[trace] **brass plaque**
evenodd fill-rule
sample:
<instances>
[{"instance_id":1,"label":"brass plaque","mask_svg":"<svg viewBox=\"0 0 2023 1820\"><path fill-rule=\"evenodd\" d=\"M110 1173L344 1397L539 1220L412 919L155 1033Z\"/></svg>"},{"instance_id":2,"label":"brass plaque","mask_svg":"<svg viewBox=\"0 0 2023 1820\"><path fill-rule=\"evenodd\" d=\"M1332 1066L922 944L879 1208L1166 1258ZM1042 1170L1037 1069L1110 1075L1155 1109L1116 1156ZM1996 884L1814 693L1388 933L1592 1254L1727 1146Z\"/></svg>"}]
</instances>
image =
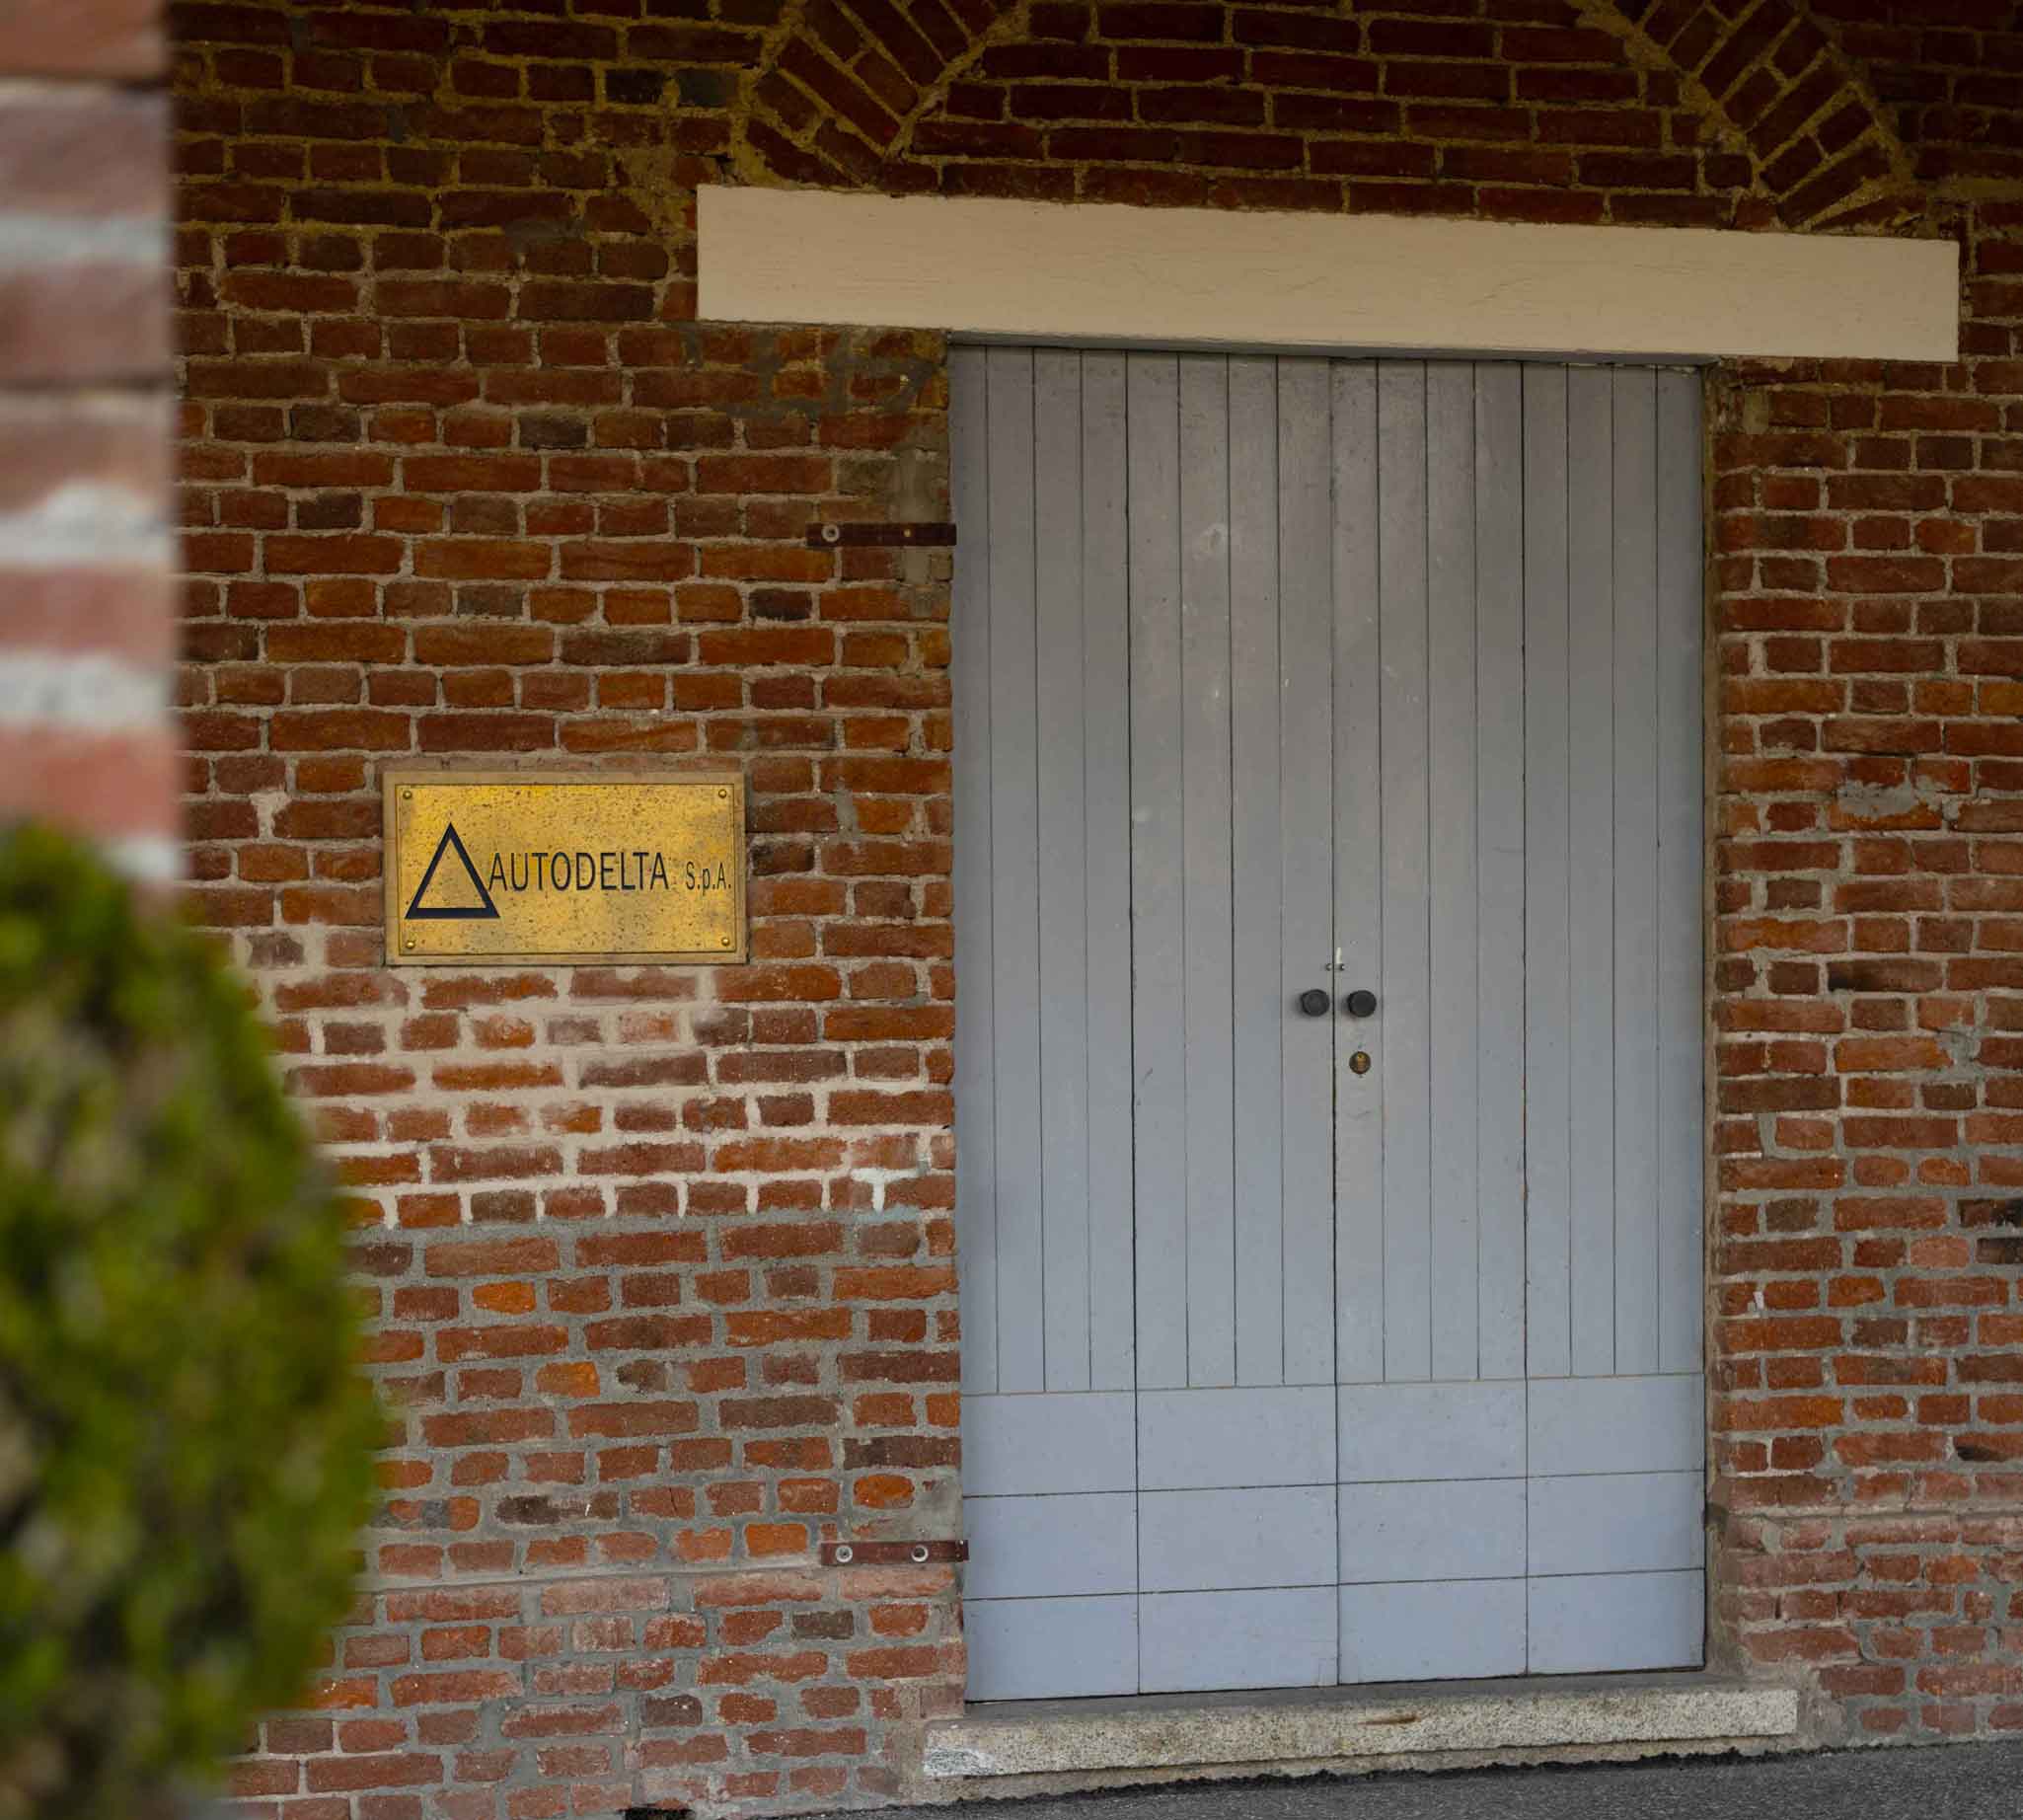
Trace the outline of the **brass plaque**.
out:
<instances>
[{"instance_id":1,"label":"brass plaque","mask_svg":"<svg viewBox=\"0 0 2023 1820\"><path fill-rule=\"evenodd\" d=\"M383 775L388 961L418 964L601 961L739 962L746 958L744 790L740 774L410 770Z\"/></svg>"}]
</instances>

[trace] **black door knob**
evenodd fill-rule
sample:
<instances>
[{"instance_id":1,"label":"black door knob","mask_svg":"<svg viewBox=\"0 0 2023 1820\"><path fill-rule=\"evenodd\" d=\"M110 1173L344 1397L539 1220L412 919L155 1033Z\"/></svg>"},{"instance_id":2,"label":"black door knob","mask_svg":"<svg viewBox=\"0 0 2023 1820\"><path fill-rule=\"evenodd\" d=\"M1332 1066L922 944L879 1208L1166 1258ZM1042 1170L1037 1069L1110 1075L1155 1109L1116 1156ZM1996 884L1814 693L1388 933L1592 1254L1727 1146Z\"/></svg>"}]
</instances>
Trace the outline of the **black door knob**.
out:
<instances>
[{"instance_id":1,"label":"black door knob","mask_svg":"<svg viewBox=\"0 0 2023 1820\"><path fill-rule=\"evenodd\" d=\"M1347 994L1342 1005L1349 1016L1360 1019L1371 1017L1377 1009L1377 996L1369 990L1357 990Z\"/></svg>"},{"instance_id":2,"label":"black door knob","mask_svg":"<svg viewBox=\"0 0 2023 1820\"><path fill-rule=\"evenodd\" d=\"M1329 1011L1329 994L1320 988L1310 988L1302 993L1298 1000L1299 1008L1304 1015L1311 1017L1324 1016Z\"/></svg>"}]
</instances>

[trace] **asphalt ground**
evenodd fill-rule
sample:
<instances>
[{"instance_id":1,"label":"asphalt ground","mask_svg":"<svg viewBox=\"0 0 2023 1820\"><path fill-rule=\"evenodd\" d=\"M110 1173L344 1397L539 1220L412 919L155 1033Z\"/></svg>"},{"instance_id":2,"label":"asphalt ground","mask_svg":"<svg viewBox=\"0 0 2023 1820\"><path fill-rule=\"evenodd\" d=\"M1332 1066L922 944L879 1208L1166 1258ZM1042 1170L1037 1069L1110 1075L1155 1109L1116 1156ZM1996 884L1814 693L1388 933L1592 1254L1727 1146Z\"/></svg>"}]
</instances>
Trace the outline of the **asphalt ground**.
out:
<instances>
[{"instance_id":1,"label":"asphalt ground","mask_svg":"<svg viewBox=\"0 0 2023 1820\"><path fill-rule=\"evenodd\" d=\"M959 1809L973 1820L2023 1820L2023 1744L1975 1743L1914 1748L1873 1748L1767 1758L1707 1757L1661 1759L1634 1764L1392 1774L1193 1784L1007 1801L969 1801ZM947 1820L950 1808L887 1809L883 1820Z\"/></svg>"}]
</instances>

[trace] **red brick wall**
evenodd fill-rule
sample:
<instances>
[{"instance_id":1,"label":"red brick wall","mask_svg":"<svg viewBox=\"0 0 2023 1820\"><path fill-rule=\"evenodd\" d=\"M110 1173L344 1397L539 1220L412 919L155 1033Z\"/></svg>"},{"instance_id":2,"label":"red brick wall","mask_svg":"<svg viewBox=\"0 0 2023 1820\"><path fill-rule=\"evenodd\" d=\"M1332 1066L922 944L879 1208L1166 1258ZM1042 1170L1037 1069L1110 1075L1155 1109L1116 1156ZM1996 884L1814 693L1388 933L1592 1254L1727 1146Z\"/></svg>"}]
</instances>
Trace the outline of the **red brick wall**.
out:
<instances>
[{"instance_id":1,"label":"red brick wall","mask_svg":"<svg viewBox=\"0 0 2023 1820\"><path fill-rule=\"evenodd\" d=\"M800 535L811 516L945 517L943 377L933 338L695 325L690 190L726 138L709 68L677 57L749 51L754 35L635 26L621 62L616 25L357 8L341 13L195 6L182 18L182 284L191 896L255 970L299 1091L359 1195L358 1264L378 1326L374 1359L398 1415L356 1621L337 1635L313 1715L273 1719L235 1785L305 1820L608 1812L645 1799L805 1807L889 1793L894 1723L954 1703L962 1669L949 1568L819 1569L819 1538L956 1534L955 1307L951 1234L945 554L809 552ZM738 762L750 778L752 965L733 969L384 970L376 768L392 757Z\"/></svg>"},{"instance_id":2,"label":"red brick wall","mask_svg":"<svg viewBox=\"0 0 2023 1820\"><path fill-rule=\"evenodd\" d=\"M111 843L123 862L143 873L166 876L178 863L176 745L165 715L173 650L167 382L170 376L169 298L161 252L169 212L167 112L158 85L167 57L153 0L76 0L76 5L16 8L0 35L0 210L9 246L0 277L0 825L28 815L57 820Z\"/></svg>"},{"instance_id":3,"label":"red brick wall","mask_svg":"<svg viewBox=\"0 0 2023 1820\"><path fill-rule=\"evenodd\" d=\"M193 897L253 967L304 1094L359 1192L359 1261L399 1424L366 1593L308 1713L271 1720L237 1784L277 1820L487 1820L687 1800L711 1812L876 1802L903 1784L924 1717L960 1699L959 1614L949 1573L819 1569L821 1538L955 1534L945 557L807 550L811 517L945 514L943 350L929 337L695 323L692 190L702 180L806 175L915 189L1701 223L1952 219L1842 31L1796 10L1460 0L1367 9L1169 6L779 9L732 0L679 21L604 8L188 5L180 20L188 749ZM1717 1651L1818 1689L1817 1735L1926 1736L2011 1723L2023 1490L2004 1461L2023 1441L2023 1305L2012 1297L2023 910L2017 910L2023 571L2023 208L1984 194L1958 228L1973 248L1962 366L1736 368L1713 379L1718 787L1714 1285ZM376 767L390 756L742 761L752 778L754 964L744 969L392 971L380 967Z\"/></svg>"},{"instance_id":4,"label":"red brick wall","mask_svg":"<svg viewBox=\"0 0 2023 1820\"><path fill-rule=\"evenodd\" d=\"M1278 11L1163 1L1101 6L1090 31L1087 7L1039 6L1027 37L987 48L912 129L901 169L918 166L942 192L1026 194L1064 200L1501 216L1513 219L1729 226L1756 213L1749 156L1718 143L1703 116L1681 106L1680 76L1629 64L1619 37L1573 21L1568 7L1518 7L1510 18L1461 17L1402 6L1345 16L1328 7Z\"/></svg>"},{"instance_id":5,"label":"red brick wall","mask_svg":"<svg viewBox=\"0 0 2023 1820\"><path fill-rule=\"evenodd\" d=\"M1722 771L1715 947L1719 1186L1714 1257L1716 1503L1727 1514L1719 1608L1751 1662L1809 1665L1857 1734L1926 1736L2023 1728L2023 205L1986 203L1969 217L1964 359L1958 367L1797 364L1723 377L1714 440Z\"/></svg>"}]
</instances>

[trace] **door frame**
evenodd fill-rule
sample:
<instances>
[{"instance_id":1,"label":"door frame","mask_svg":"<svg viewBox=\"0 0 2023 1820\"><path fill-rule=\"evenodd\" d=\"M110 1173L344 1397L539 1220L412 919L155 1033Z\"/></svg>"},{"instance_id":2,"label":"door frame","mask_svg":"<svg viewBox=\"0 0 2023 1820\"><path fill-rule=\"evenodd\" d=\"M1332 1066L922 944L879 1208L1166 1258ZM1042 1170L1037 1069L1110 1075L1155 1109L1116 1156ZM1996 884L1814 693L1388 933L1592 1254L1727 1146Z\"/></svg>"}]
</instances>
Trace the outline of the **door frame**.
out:
<instances>
[{"instance_id":1,"label":"door frame","mask_svg":"<svg viewBox=\"0 0 2023 1820\"><path fill-rule=\"evenodd\" d=\"M1777 354L1950 361L1959 353L1959 251L1952 241L1287 214L703 186L698 200L700 314L706 319L937 329L963 341L1302 354L1636 361L1702 366L1721 359ZM1709 413L1703 411L1701 718L1701 1115L1703 1294L1717 1229L1712 1005L1718 716ZM1708 1548L1705 1585L1710 1616L1719 1591L1720 1551ZM1710 1307L1701 1344L1711 1408L1714 1324ZM1521 266L1525 325L1514 332L1512 274ZM1432 317L1426 300L1459 297L1473 304ZM1242 238L1248 257L1230 258L1231 236ZM1625 291L1631 269L1652 283Z\"/></svg>"}]
</instances>

